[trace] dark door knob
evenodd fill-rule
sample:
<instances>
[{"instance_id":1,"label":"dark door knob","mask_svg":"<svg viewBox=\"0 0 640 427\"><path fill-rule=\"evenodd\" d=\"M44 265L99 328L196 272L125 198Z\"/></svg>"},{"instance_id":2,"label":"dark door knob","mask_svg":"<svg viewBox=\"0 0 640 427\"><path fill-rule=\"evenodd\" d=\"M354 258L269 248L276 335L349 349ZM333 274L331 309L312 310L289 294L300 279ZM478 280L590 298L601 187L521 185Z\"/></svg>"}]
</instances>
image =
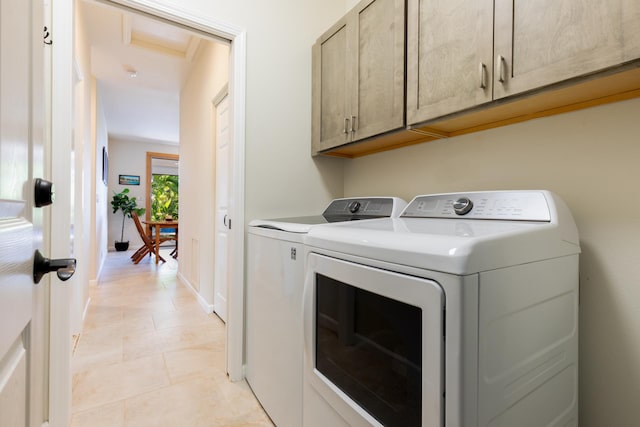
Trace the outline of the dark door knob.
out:
<instances>
[{"instance_id":1,"label":"dark door knob","mask_svg":"<svg viewBox=\"0 0 640 427\"><path fill-rule=\"evenodd\" d=\"M34 196L35 206L39 208L40 207L51 205L55 199L55 195L54 186L51 182L38 178L34 182Z\"/></svg>"},{"instance_id":2,"label":"dark door knob","mask_svg":"<svg viewBox=\"0 0 640 427\"><path fill-rule=\"evenodd\" d=\"M50 272L56 271L58 277L61 281L65 281L71 278L75 272L76 266L76 259L58 259L52 260L44 257L37 249L34 256L33 276L34 283L38 284L44 275Z\"/></svg>"}]
</instances>

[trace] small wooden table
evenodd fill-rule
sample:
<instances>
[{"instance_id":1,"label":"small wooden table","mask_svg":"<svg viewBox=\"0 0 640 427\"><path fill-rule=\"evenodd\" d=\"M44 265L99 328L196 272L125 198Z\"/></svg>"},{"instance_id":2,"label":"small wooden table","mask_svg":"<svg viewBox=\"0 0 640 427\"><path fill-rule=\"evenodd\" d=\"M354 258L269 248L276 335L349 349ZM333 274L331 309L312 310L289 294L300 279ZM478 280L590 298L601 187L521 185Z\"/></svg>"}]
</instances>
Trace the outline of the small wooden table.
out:
<instances>
[{"instance_id":1,"label":"small wooden table","mask_svg":"<svg viewBox=\"0 0 640 427\"><path fill-rule=\"evenodd\" d=\"M142 220L141 222L154 229L155 237L155 247L157 256L154 258L157 265L159 262L160 233L161 228L170 228L175 229L176 249L178 242L178 221L148 221ZM177 257L177 250L176 255Z\"/></svg>"}]
</instances>

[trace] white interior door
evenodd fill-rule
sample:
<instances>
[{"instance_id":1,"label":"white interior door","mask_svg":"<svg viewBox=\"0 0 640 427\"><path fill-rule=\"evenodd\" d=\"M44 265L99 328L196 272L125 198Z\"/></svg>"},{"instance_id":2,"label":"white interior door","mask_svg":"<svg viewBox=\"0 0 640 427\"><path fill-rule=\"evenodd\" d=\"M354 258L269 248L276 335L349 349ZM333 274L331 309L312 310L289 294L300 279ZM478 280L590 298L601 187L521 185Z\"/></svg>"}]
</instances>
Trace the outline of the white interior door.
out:
<instances>
[{"instance_id":1,"label":"white interior door","mask_svg":"<svg viewBox=\"0 0 640 427\"><path fill-rule=\"evenodd\" d=\"M33 251L42 245L42 210L34 210L33 195L33 177L43 173L42 141L43 99L43 84L42 3L22 0L0 0L0 426L41 426L45 420L46 376L45 346L48 339L43 312L46 304L43 300L48 283L45 278L36 288L33 281Z\"/></svg>"},{"instance_id":2,"label":"white interior door","mask_svg":"<svg viewBox=\"0 0 640 427\"><path fill-rule=\"evenodd\" d=\"M215 213L216 217L215 228L215 260L214 283L214 310L221 319L226 322L228 308L227 301L230 253L229 246L229 231L232 226L232 221L229 215L229 198L231 163L230 147L228 95L225 93L222 97L218 97L214 103L215 107L216 133L216 174Z\"/></svg>"}]
</instances>

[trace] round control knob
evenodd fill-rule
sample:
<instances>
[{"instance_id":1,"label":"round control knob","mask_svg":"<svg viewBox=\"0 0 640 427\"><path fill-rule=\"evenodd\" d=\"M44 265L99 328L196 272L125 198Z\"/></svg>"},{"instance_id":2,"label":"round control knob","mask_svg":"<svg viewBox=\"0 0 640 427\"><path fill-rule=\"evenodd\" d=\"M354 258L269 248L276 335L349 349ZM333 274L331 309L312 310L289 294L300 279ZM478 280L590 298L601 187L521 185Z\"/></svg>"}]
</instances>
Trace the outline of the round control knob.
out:
<instances>
[{"instance_id":1,"label":"round control knob","mask_svg":"<svg viewBox=\"0 0 640 427\"><path fill-rule=\"evenodd\" d=\"M453 203L453 207L454 211L457 215L464 215L468 213L473 207L473 202L469 199L465 197L462 197L457 200Z\"/></svg>"},{"instance_id":2,"label":"round control knob","mask_svg":"<svg viewBox=\"0 0 640 427\"><path fill-rule=\"evenodd\" d=\"M348 206L348 208L351 213L355 213L360 209L361 205L362 204L358 201L352 201Z\"/></svg>"}]
</instances>

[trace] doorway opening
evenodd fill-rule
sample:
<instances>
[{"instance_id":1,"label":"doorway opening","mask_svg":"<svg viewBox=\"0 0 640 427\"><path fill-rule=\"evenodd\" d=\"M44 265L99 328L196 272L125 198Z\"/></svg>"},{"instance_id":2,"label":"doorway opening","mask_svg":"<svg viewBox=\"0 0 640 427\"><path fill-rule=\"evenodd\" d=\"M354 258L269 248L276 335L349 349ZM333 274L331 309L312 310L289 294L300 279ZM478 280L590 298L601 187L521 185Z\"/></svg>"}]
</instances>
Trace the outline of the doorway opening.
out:
<instances>
[{"instance_id":1,"label":"doorway opening","mask_svg":"<svg viewBox=\"0 0 640 427\"><path fill-rule=\"evenodd\" d=\"M245 223L244 214L245 150L246 48L246 33L242 29L223 21L194 15L178 5L166 6L143 5L138 0L98 0L98 3L151 18L170 26L185 29L212 41L226 42L229 46L228 60L229 122L229 204L228 217L233 219L234 227L228 231L229 249L227 262L229 287L228 291L229 295L227 327L227 372L230 380L238 381L243 379L244 327L244 240ZM207 289L205 294L201 291L199 301L206 293L206 299L213 298L213 289ZM199 188L198 192L213 194L213 188Z\"/></svg>"}]
</instances>

